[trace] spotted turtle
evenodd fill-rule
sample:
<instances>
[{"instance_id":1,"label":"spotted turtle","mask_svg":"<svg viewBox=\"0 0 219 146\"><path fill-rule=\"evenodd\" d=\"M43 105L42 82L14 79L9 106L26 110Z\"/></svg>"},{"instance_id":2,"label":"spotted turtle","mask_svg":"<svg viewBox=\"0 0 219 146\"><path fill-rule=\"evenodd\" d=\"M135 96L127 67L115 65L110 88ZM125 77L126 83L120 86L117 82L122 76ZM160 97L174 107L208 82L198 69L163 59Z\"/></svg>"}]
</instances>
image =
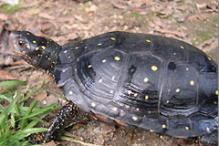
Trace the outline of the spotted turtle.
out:
<instances>
[{"instance_id":1,"label":"spotted turtle","mask_svg":"<svg viewBox=\"0 0 219 146\"><path fill-rule=\"evenodd\" d=\"M27 31L15 31L11 33L11 42L16 53L21 56L28 62L34 66L48 71L53 75L58 86L64 91L64 95L67 99L70 102L62 108L57 116L54 120L45 136L46 141L55 139L60 129L62 129L70 122L78 121L82 116L92 115L108 123L115 123L131 127L136 127L158 133L165 134L178 138L201 137L201 141L205 144L213 145L217 145L218 113L218 71L217 64L203 52L195 47L182 41L171 38L148 34L121 32L112 32L106 33L80 41L68 43L62 46L51 40L44 37L37 36Z\"/></svg>"}]
</instances>

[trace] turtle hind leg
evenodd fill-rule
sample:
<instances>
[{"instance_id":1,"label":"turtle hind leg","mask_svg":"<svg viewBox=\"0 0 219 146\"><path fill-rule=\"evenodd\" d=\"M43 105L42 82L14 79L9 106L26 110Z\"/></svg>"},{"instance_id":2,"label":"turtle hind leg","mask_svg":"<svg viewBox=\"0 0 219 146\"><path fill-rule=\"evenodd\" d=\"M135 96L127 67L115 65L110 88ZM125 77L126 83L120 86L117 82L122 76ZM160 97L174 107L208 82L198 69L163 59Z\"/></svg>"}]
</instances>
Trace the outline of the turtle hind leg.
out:
<instances>
[{"instance_id":1,"label":"turtle hind leg","mask_svg":"<svg viewBox=\"0 0 219 146\"><path fill-rule=\"evenodd\" d=\"M202 136L200 140L201 144L203 144L205 146L218 146L218 130L216 130L211 133L207 135Z\"/></svg>"},{"instance_id":2,"label":"turtle hind leg","mask_svg":"<svg viewBox=\"0 0 219 146\"><path fill-rule=\"evenodd\" d=\"M89 119L89 118L88 114L80 110L74 103L70 102L69 103L62 107L57 116L53 119L52 123L49 128L48 131L42 134L32 135L29 140L30 142L35 144L37 143L41 143L46 142L57 139L64 131L64 129L70 125L72 123L76 123L84 121Z\"/></svg>"}]
</instances>

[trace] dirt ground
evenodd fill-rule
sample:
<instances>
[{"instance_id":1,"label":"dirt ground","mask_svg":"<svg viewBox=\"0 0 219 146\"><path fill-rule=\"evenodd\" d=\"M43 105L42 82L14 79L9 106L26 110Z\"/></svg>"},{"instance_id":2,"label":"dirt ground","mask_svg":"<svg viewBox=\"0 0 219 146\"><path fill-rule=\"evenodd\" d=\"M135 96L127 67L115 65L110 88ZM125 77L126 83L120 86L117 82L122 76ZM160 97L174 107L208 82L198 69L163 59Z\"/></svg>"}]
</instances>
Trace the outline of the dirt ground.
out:
<instances>
[{"instance_id":1,"label":"dirt ground","mask_svg":"<svg viewBox=\"0 0 219 146\"><path fill-rule=\"evenodd\" d=\"M217 36L219 20L218 14L218 5L217 0L104 0L93 0L89 1L83 0L21 0L20 5L12 12L8 10L4 7L0 6L0 30L4 23L8 23L10 29L23 30L28 30L36 34L46 36L62 44L77 38L83 39L106 32L118 30L125 31L158 34L178 38L194 45L200 48L216 60L216 54L218 47L218 36ZM68 146L85 145L106 145L125 146L129 145L138 146L198 146L198 140L188 140L178 139L145 131L138 129L130 129L121 127L117 127L98 122L93 120L84 125L76 125L68 131L68 135L72 135L76 141L74 142L65 141L57 142L59 144ZM41 92L35 98L39 100L44 104L49 104L53 102L57 102L64 104L62 92L57 88L51 78L45 73L35 69L19 60L15 62L8 54L5 54L6 50L2 46L0 57L0 79L7 79L14 78L28 81L28 88L35 87L41 87ZM55 146L54 142L46 145ZM0 0L1 5L4 3Z\"/></svg>"}]
</instances>

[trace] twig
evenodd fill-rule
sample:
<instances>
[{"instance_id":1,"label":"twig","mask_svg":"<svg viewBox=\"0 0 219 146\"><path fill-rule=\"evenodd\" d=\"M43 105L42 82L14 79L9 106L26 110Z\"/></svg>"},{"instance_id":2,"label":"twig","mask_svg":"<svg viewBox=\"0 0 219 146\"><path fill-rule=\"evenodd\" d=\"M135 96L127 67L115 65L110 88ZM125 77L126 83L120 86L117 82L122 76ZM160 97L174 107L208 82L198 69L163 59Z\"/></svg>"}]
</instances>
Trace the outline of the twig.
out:
<instances>
[{"instance_id":1,"label":"twig","mask_svg":"<svg viewBox=\"0 0 219 146\"><path fill-rule=\"evenodd\" d=\"M74 139L70 137L64 136L63 137L62 135L61 140L63 140L71 142L82 145L83 146L101 146L99 145L88 143L86 143L82 141Z\"/></svg>"}]
</instances>

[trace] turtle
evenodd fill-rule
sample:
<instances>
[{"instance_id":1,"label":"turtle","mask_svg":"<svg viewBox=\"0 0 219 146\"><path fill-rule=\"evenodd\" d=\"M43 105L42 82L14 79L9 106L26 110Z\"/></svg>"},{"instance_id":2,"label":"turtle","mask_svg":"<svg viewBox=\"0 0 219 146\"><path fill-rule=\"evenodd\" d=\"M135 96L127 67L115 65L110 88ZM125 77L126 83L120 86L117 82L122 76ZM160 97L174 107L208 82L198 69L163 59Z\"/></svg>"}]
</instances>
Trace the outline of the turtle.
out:
<instances>
[{"instance_id":1,"label":"turtle","mask_svg":"<svg viewBox=\"0 0 219 146\"><path fill-rule=\"evenodd\" d=\"M111 124L118 124L128 127L132 127L167 135L178 138L188 138L199 137L201 142L206 145L217 145L218 113L218 68L216 62L202 51L188 43L177 39L153 34L135 33L120 31L107 32L93 37L60 45L54 41L46 37L38 36L28 31L21 31L17 30L10 33L10 39L14 52L35 67L45 70L51 74L54 78L58 87L61 88L68 103L62 107L44 136L45 141L56 139L61 130L65 128L67 124L78 121L83 117L91 115L102 121Z\"/></svg>"}]
</instances>

